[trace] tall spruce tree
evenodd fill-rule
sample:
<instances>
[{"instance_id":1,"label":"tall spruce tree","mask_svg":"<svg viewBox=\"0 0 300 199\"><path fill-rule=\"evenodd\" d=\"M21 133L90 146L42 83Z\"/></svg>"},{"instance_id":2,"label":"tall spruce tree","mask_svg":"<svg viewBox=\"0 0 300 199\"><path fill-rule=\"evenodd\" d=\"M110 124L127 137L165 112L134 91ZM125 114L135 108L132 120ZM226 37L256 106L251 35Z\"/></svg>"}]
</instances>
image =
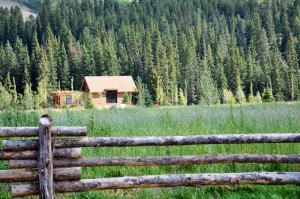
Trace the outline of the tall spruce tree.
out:
<instances>
[{"instance_id":1,"label":"tall spruce tree","mask_svg":"<svg viewBox=\"0 0 300 199\"><path fill-rule=\"evenodd\" d=\"M198 89L197 92L197 96L198 104L205 104L210 105L219 103L219 96L220 96L217 90L216 86L214 82L210 71L206 61L206 57L203 58L205 59L199 60L198 64L200 65L198 66L200 69L199 80L197 84Z\"/></svg>"},{"instance_id":2,"label":"tall spruce tree","mask_svg":"<svg viewBox=\"0 0 300 199\"><path fill-rule=\"evenodd\" d=\"M299 69L299 62L295 46L294 38L292 34L290 34L288 40L286 47L286 61L288 65L288 79L285 81L288 82L288 89L287 89L289 92L287 98L288 96L288 100L292 100L296 97L299 97L300 91L299 92L300 87L299 82L300 84Z\"/></svg>"},{"instance_id":3,"label":"tall spruce tree","mask_svg":"<svg viewBox=\"0 0 300 199\"><path fill-rule=\"evenodd\" d=\"M82 52L83 53L82 55L81 72L81 78L82 80L83 76L94 76L96 71L95 67L95 63L93 57L91 53L86 47L84 44L82 48L83 49Z\"/></svg>"}]
</instances>

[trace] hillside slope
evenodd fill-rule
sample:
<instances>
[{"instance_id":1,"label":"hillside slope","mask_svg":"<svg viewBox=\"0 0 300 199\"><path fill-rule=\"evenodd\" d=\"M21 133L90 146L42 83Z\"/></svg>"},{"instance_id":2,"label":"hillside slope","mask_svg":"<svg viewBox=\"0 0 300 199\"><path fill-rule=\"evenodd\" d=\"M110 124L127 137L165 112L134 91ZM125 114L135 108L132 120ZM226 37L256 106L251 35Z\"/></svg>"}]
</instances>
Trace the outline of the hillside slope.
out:
<instances>
[{"instance_id":1,"label":"hillside slope","mask_svg":"<svg viewBox=\"0 0 300 199\"><path fill-rule=\"evenodd\" d=\"M0 3L0 7L7 8L18 6L19 6L22 12L24 20L28 18L31 14L32 15L35 17L37 16L37 12L27 7L26 6L14 1L10 0L1 0Z\"/></svg>"}]
</instances>

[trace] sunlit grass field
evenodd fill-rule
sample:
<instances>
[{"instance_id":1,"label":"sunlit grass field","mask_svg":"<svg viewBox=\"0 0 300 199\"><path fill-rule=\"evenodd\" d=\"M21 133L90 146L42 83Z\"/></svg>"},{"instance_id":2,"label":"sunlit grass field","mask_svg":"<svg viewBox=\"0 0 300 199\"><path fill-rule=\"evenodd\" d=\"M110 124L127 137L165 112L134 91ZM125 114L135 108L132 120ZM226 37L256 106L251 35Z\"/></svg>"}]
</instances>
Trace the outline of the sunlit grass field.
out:
<instances>
[{"instance_id":1,"label":"sunlit grass field","mask_svg":"<svg viewBox=\"0 0 300 199\"><path fill-rule=\"evenodd\" d=\"M21 112L8 110L0 114L0 126L37 126L39 117L46 112L53 117L53 126L88 126L88 136L92 137L145 136L164 136L214 134L266 133L289 133L300 132L300 102L295 103L270 103L227 106L223 105L215 106L200 106L157 108L140 108L93 110L45 110L41 112ZM242 186L213 186L142 189L116 190L98 191L82 193L59 194L57 198L290 198L300 198L300 186L266 186L244 185ZM117 148L84 148L84 157L120 157L186 155L247 153L264 154L300 154L300 143L288 144L246 144L214 145L168 146L127 147ZM289 171L300 172L300 164L234 164L187 165L167 166L121 167L105 167L83 168L83 179L110 177L166 174L197 173L211 172L215 173L230 172L271 171ZM0 185L0 198L10 198L8 185ZM7 169L7 162L3 160L0 164L0 169Z\"/></svg>"}]
</instances>

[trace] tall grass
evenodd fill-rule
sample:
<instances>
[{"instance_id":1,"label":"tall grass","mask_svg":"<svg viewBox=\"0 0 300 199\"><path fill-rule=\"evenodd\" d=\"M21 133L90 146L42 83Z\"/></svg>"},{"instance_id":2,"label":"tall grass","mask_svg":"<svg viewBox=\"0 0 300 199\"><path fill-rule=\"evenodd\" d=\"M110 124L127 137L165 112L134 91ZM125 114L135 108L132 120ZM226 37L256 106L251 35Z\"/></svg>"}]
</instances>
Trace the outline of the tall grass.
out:
<instances>
[{"instance_id":1,"label":"tall grass","mask_svg":"<svg viewBox=\"0 0 300 199\"><path fill-rule=\"evenodd\" d=\"M268 103L266 104L251 104L239 106L199 106L164 108L139 108L95 110L46 110L54 118L53 125L58 126L88 126L88 135L97 137L140 136L190 135L209 134L261 133L281 133L300 132L300 103ZM140 189L100 191L95 192L66 194L63 196L74 198L181 198L299 198L300 192L297 186L259 186L249 185L250 186L181 188ZM133 147L111 148L106 147L100 148L83 148L85 157L121 157L179 155L194 155L224 153L288 154L299 154L300 146L298 142L297 144L242 144L220 145L164 146ZM230 164L192 165L137 167L106 167L84 168L83 175L85 179L119 176L132 176L177 173L232 172L263 171L300 171L300 165L296 164L241 164L234 163ZM39 116L46 112L29 112L7 111L0 114L0 126L37 126ZM8 165L5 161L0 164L1 169L5 169ZM3 191L7 195L7 191Z\"/></svg>"}]
</instances>

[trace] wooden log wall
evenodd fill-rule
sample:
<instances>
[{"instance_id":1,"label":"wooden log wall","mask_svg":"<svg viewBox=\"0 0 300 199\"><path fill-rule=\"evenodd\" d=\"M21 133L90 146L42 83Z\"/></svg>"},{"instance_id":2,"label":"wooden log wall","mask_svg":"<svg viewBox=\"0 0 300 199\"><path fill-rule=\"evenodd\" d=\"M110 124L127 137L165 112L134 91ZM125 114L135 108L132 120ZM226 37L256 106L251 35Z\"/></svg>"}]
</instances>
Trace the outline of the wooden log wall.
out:
<instances>
[{"instance_id":1,"label":"wooden log wall","mask_svg":"<svg viewBox=\"0 0 300 199\"><path fill-rule=\"evenodd\" d=\"M54 184L55 192L59 193L74 192L81 192L97 190L114 189L140 188L155 187L165 187L188 186L213 185L237 185L248 184L267 185L300 184L300 172L251 172L247 173L217 173L195 174L182 174L162 175L158 175L134 177L129 177L107 178L88 180L83 180L76 182L55 182ZM23 197L38 194L39 189L36 184L26 184L22 185L12 185L12 197Z\"/></svg>"},{"instance_id":2,"label":"wooden log wall","mask_svg":"<svg viewBox=\"0 0 300 199\"><path fill-rule=\"evenodd\" d=\"M77 159L82 157L82 148L68 148L64 147L60 148L52 148L51 137L68 136L86 136L87 131L87 127L51 127L51 117L46 115L39 120L39 127L0 127L0 138L7 137L39 137L38 141L39 141L38 147L33 150L23 150L17 146L13 151L8 151L3 148L3 151L0 151L0 160L30 160L36 162L35 167L30 167L24 166L20 169L14 170L0 170L0 183L23 182L29 182L33 183L38 182L38 193L41 198L54 198L54 193L53 182L64 181L79 181L81 178L81 167L62 168L58 167L53 168L53 160L68 159ZM48 170L52 170L52 175L51 172L47 174Z\"/></svg>"}]
</instances>

